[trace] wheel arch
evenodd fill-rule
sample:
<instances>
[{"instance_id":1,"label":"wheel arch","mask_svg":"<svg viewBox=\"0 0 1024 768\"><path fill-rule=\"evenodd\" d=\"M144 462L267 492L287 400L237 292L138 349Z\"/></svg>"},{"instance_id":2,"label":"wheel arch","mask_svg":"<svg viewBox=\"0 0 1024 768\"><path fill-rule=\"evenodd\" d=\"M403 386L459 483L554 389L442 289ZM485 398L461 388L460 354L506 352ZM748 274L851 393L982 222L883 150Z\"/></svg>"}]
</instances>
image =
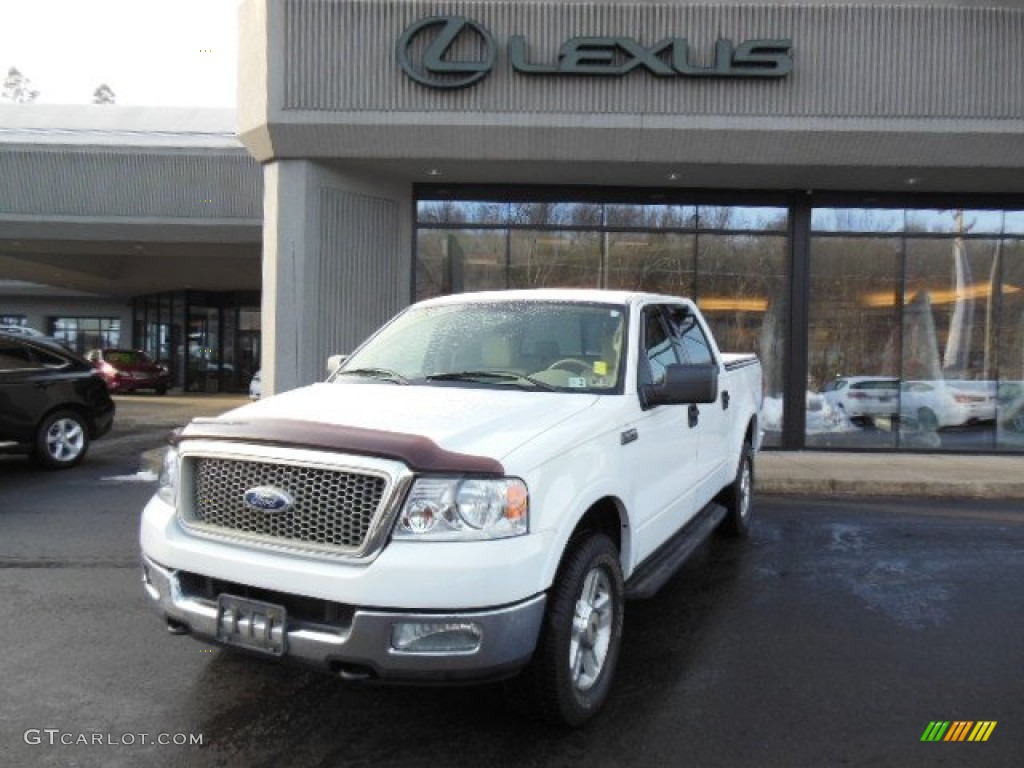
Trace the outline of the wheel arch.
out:
<instances>
[{"instance_id":1,"label":"wheel arch","mask_svg":"<svg viewBox=\"0 0 1024 768\"><path fill-rule=\"evenodd\" d=\"M38 431L40 425L54 414L63 411L71 411L81 417L86 427L89 439L91 440L96 438L96 424L94 419L89 410L80 403L70 402L56 404L46 410L36 423L36 431Z\"/></svg>"},{"instance_id":2,"label":"wheel arch","mask_svg":"<svg viewBox=\"0 0 1024 768\"><path fill-rule=\"evenodd\" d=\"M571 528L567 526L559 535L546 568L545 581L548 588L552 585L572 542L585 533L594 532L606 534L618 552L622 573L628 575L632 544L632 530L625 504L617 495L607 494L594 499L584 507Z\"/></svg>"}]
</instances>

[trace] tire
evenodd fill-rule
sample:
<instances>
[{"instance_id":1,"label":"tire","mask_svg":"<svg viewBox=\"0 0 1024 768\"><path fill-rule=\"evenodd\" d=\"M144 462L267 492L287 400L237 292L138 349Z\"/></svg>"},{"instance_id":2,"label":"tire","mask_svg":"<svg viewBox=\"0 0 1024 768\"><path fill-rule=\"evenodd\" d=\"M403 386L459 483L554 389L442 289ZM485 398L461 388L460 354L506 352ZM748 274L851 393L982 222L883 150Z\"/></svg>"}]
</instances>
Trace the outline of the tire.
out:
<instances>
[{"instance_id":1,"label":"tire","mask_svg":"<svg viewBox=\"0 0 1024 768\"><path fill-rule=\"evenodd\" d=\"M168 389L167 385L158 385L155 389L156 394L159 396L163 396L167 394Z\"/></svg>"},{"instance_id":2,"label":"tire","mask_svg":"<svg viewBox=\"0 0 1024 768\"><path fill-rule=\"evenodd\" d=\"M750 444L745 442L741 451L736 475L733 481L723 492L717 500L727 508L727 515L718 526L718 531L727 536L735 538L742 538L749 535L752 513L752 499L754 480L753 453Z\"/></svg>"},{"instance_id":3,"label":"tire","mask_svg":"<svg viewBox=\"0 0 1024 768\"><path fill-rule=\"evenodd\" d=\"M60 469L73 467L79 463L87 453L90 442L88 426L84 418L75 411L61 410L51 414L42 421L37 431L32 457L37 464L48 469Z\"/></svg>"},{"instance_id":4,"label":"tire","mask_svg":"<svg viewBox=\"0 0 1024 768\"><path fill-rule=\"evenodd\" d=\"M936 414L930 409L926 407L921 407L918 412L918 425L921 430L932 432L938 430L938 419Z\"/></svg>"},{"instance_id":5,"label":"tire","mask_svg":"<svg viewBox=\"0 0 1024 768\"><path fill-rule=\"evenodd\" d=\"M607 698L616 668L622 640L624 589L618 550L605 534L589 533L571 541L549 594L547 610L533 659L521 675L505 684L515 707L554 725L576 727L582 725L598 712Z\"/></svg>"}]
</instances>

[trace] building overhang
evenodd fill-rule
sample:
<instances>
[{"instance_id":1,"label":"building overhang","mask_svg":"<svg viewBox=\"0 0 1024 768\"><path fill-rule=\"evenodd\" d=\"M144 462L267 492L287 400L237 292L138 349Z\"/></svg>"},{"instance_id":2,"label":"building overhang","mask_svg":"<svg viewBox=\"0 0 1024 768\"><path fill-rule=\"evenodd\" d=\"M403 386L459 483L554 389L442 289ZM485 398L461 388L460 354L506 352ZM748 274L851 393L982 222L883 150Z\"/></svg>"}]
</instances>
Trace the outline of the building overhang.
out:
<instances>
[{"instance_id":1,"label":"building overhang","mask_svg":"<svg viewBox=\"0 0 1024 768\"><path fill-rule=\"evenodd\" d=\"M582 5L546 2L507 7L499 3L329 0L315 5L248 0L242 8L242 67L238 136L260 161L307 157L418 182L442 175L445 182L607 184L835 190L1020 193L1024 187L1024 11L1018 7L957 8L938 2L910 7L882 5L658 4L628 1ZM510 41L519 38L537 65L552 67L581 46L581 34L591 41L593 62L603 61L610 40L630 39L667 59L668 48L656 42L674 36L688 40L696 63L714 62L716 41L783 40L791 42L792 72L771 78L657 76L652 62L616 76L524 74L511 65ZM471 19L492 36L497 52L492 62L473 46L472 34L455 25L452 47L434 50L435 58L455 66L488 65L487 77L458 89L427 86L412 77L404 60L428 57L436 42L427 29L417 47L403 48L404 33L430 18Z\"/></svg>"}]
</instances>

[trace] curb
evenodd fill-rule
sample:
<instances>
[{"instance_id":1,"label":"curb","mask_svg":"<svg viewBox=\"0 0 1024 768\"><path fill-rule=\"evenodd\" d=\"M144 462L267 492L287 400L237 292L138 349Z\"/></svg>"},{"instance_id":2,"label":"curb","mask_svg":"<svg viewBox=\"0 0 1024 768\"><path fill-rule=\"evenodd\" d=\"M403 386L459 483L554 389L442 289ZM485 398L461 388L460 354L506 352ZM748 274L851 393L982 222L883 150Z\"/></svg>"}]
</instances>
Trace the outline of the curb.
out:
<instances>
[{"instance_id":1,"label":"curb","mask_svg":"<svg viewBox=\"0 0 1024 768\"><path fill-rule=\"evenodd\" d=\"M762 476L757 479L756 493L772 495L815 495L826 496L833 495L849 497L912 497L922 499L958 498L984 500L1024 500L1024 483L990 484L963 482L954 483L944 482L881 482L866 480L847 480L831 478L812 480L796 480L781 478L766 478Z\"/></svg>"}]
</instances>

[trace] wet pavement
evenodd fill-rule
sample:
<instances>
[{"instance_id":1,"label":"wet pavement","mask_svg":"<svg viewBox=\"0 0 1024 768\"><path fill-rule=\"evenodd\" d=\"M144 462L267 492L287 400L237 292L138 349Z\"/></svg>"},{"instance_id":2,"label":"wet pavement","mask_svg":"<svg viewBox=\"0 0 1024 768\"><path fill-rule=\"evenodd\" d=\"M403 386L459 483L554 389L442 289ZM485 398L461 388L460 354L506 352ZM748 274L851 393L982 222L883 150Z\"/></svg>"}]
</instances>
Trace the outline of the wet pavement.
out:
<instances>
[{"instance_id":1,"label":"wet pavement","mask_svg":"<svg viewBox=\"0 0 1024 768\"><path fill-rule=\"evenodd\" d=\"M778 766L1015 766L1024 760L1024 596L1019 587L1024 554L1024 517L1017 502L758 496L752 539L740 543L715 539L704 545L654 599L628 604L620 670L605 712L582 731L558 731L523 718L506 707L500 685L452 689L350 687L323 675L262 661L167 634L142 593L137 564L136 523L153 484L134 477L138 447L159 439L163 426L123 433L98 443L88 462L66 473L42 473L13 458L0 463L0 583L8 618L0 624L0 668L5 690L0 709L0 746L4 766L466 766ZM989 720L998 723L986 743L921 743L921 735L934 720ZM202 739L202 745L152 744L161 736ZM104 743L60 745L83 738ZM47 743L46 729L55 729L56 744Z\"/></svg>"}]
</instances>

